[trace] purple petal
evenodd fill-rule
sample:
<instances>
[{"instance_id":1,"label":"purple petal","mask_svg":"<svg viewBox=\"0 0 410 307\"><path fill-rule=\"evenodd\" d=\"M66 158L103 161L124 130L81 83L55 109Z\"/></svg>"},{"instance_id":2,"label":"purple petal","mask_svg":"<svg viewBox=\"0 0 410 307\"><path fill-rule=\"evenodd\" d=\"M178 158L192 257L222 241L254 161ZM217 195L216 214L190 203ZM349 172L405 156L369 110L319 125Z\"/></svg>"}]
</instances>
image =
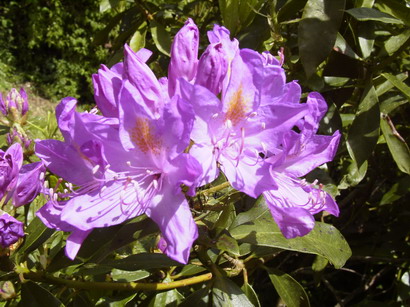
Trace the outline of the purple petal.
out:
<instances>
[{"instance_id":1,"label":"purple petal","mask_svg":"<svg viewBox=\"0 0 410 307\"><path fill-rule=\"evenodd\" d=\"M307 234L314 228L315 222L314 217L306 210L302 208L295 207L289 208L283 208L277 207L268 203L269 208L273 217L275 221L278 225L283 235L288 239L299 237L303 236Z\"/></svg>"},{"instance_id":2,"label":"purple petal","mask_svg":"<svg viewBox=\"0 0 410 307\"><path fill-rule=\"evenodd\" d=\"M203 169L203 173L199 176L198 181L198 186L202 186L213 181L217 178L219 174L219 170L217 166L217 162L216 157L213 153L214 149L212 145L207 146L200 144L194 144L191 148L189 153L197 160L200 161L201 165Z\"/></svg>"},{"instance_id":3,"label":"purple petal","mask_svg":"<svg viewBox=\"0 0 410 307\"><path fill-rule=\"evenodd\" d=\"M183 193L174 194L172 187L169 186L164 189L163 194L159 194L154 197L152 204L147 210L146 214L157 223L162 233L163 241L162 248L166 255L172 259L184 264L188 263L191 246L198 236L197 226L194 221L188 204Z\"/></svg>"},{"instance_id":4,"label":"purple petal","mask_svg":"<svg viewBox=\"0 0 410 307\"><path fill-rule=\"evenodd\" d=\"M201 57L198 64L198 71L195 83L196 84L203 86L210 90L213 94L218 95L221 91L222 87L222 83L224 79L227 72L228 67L228 63L223 47L221 43L217 43L209 45Z\"/></svg>"},{"instance_id":5,"label":"purple petal","mask_svg":"<svg viewBox=\"0 0 410 307\"><path fill-rule=\"evenodd\" d=\"M175 83L178 78L183 78L188 81L190 81L195 77L198 61L199 31L193 20L189 18L183 27L179 30L174 39L171 49L171 58L168 70L168 78L169 82L168 87L170 98L175 94Z\"/></svg>"},{"instance_id":6,"label":"purple petal","mask_svg":"<svg viewBox=\"0 0 410 307\"><path fill-rule=\"evenodd\" d=\"M202 168L198 161L192 156L188 154L183 153L174 158L170 163L171 167L167 170L163 170L167 172L170 185L174 187L176 193L181 193L181 184L182 184L189 188L187 193L190 197L195 195L195 189L198 185L198 179L202 173Z\"/></svg>"},{"instance_id":7,"label":"purple petal","mask_svg":"<svg viewBox=\"0 0 410 307\"><path fill-rule=\"evenodd\" d=\"M71 233L67 239L65 249L65 253L68 258L72 260L74 260L82 244L92 230L84 231L76 230Z\"/></svg>"},{"instance_id":8,"label":"purple petal","mask_svg":"<svg viewBox=\"0 0 410 307\"><path fill-rule=\"evenodd\" d=\"M77 196L69 200L62 210L61 220L81 230L86 231L94 228L107 227L119 224L129 219L144 213L144 203L141 205L138 197L143 198L145 190L143 186L138 190L131 184L124 182L117 182L111 181L105 185L105 189L99 189L93 192L86 194Z\"/></svg>"},{"instance_id":9,"label":"purple petal","mask_svg":"<svg viewBox=\"0 0 410 307\"><path fill-rule=\"evenodd\" d=\"M124 45L124 74L123 79L128 79L131 84L139 91L146 104L150 105L154 107L161 105L163 102L161 87L157 79L152 71L146 63L136 54L132 50L128 45Z\"/></svg>"},{"instance_id":10,"label":"purple petal","mask_svg":"<svg viewBox=\"0 0 410 307\"><path fill-rule=\"evenodd\" d=\"M12 197L14 206L18 207L26 204L32 202L39 192L43 184L43 180L40 180L40 174L46 171L41 161L29 164L23 165L20 171L17 184Z\"/></svg>"},{"instance_id":11,"label":"purple petal","mask_svg":"<svg viewBox=\"0 0 410 307\"><path fill-rule=\"evenodd\" d=\"M220 156L219 161L221 169L233 187L237 190L243 192L252 197L256 198L264 191L270 188L273 185L269 171L269 167L254 153L250 153L244 152L238 161L229 156L223 155Z\"/></svg>"}]
</instances>

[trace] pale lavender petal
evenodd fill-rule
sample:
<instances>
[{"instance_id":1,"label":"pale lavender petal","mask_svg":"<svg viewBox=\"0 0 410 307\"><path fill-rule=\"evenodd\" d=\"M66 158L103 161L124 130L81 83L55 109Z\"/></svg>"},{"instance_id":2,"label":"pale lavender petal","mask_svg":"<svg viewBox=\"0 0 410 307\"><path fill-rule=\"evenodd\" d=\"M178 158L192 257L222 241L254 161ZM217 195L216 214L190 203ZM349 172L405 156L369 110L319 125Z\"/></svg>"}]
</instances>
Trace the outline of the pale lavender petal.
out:
<instances>
[{"instance_id":1,"label":"pale lavender petal","mask_svg":"<svg viewBox=\"0 0 410 307\"><path fill-rule=\"evenodd\" d=\"M43 182L40 178L40 174L45 172L45 168L41 162L36 162L29 164L23 165L20 171L18 178L17 184L12 197L14 207L18 207L24 205L33 201L42 188Z\"/></svg>"},{"instance_id":2,"label":"pale lavender petal","mask_svg":"<svg viewBox=\"0 0 410 307\"><path fill-rule=\"evenodd\" d=\"M169 162L171 163L168 168L164 168L164 172L166 172L168 176L168 180L170 185L174 187L176 193L181 193L181 184L182 184L189 188L187 192L189 196L195 196L195 189L198 185L200 176L202 173L202 168L200 163L193 156L188 154L182 153Z\"/></svg>"},{"instance_id":3,"label":"pale lavender petal","mask_svg":"<svg viewBox=\"0 0 410 307\"><path fill-rule=\"evenodd\" d=\"M252 197L257 198L264 191L270 188L273 184L269 171L269 167L255 153L249 152L243 152L239 160L236 160L226 154L220 156L219 161L221 169L233 187L237 190L243 192ZM238 154L234 152L233 155Z\"/></svg>"},{"instance_id":4,"label":"pale lavender petal","mask_svg":"<svg viewBox=\"0 0 410 307\"><path fill-rule=\"evenodd\" d=\"M147 209L146 213L150 218L154 220L161 230L163 240L162 249L168 257L181 263L185 264L188 262L191 248L193 243L198 236L198 230L185 197L182 193L175 194L171 185L164 188L163 193L157 195L153 198L151 206Z\"/></svg>"},{"instance_id":5,"label":"pale lavender petal","mask_svg":"<svg viewBox=\"0 0 410 307\"><path fill-rule=\"evenodd\" d=\"M175 91L176 81L178 78L182 78L190 82L195 77L198 61L199 30L191 18L189 18L185 23L184 27L179 30L175 37L171 47L171 58L168 70L168 81L169 79L168 87L170 98L174 95Z\"/></svg>"},{"instance_id":6,"label":"pale lavender petal","mask_svg":"<svg viewBox=\"0 0 410 307\"><path fill-rule=\"evenodd\" d=\"M198 179L198 186L202 186L213 181L217 178L219 174L219 170L217 166L217 162L216 157L213 153L214 149L212 145L207 146L200 144L194 144L191 148L189 152L192 156L200 162L203 169L203 173L201 175Z\"/></svg>"},{"instance_id":7,"label":"pale lavender petal","mask_svg":"<svg viewBox=\"0 0 410 307\"><path fill-rule=\"evenodd\" d=\"M288 239L290 239L303 236L307 234L314 228L315 222L314 217L306 210L302 208L295 207L287 208L283 208L277 207L268 203L269 208L273 217L275 221L279 227L283 235Z\"/></svg>"},{"instance_id":8,"label":"pale lavender petal","mask_svg":"<svg viewBox=\"0 0 410 307\"><path fill-rule=\"evenodd\" d=\"M74 260L82 244L92 230L85 231L75 230L68 237L66 243L65 249L65 253L66 255L69 259Z\"/></svg>"},{"instance_id":9,"label":"pale lavender petal","mask_svg":"<svg viewBox=\"0 0 410 307\"><path fill-rule=\"evenodd\" d=\"M123 79L128 79L131 84L140 92L140 94L146 103L154 108L159 106L163 104L163 98L161 94L162 93L160 84L152 71L146 63L127 45L124 45L124 72Z\"/></svg>"},{"instance_id":10,"label":"pale lavender petal","mask_svg":"<svg viewBox=\"0 0 410 307\"><path fill-rule=\"evenodd\" d=\"M274 163L277 161L278 157L267 158L267 162L272 163L276 172L284 172L295 177L300 177L305 175L317 167L332 160L336 153L341 135L337 130L332 136L322 135L314 135L304 144L300 142L301 136L292 131L284 137L284 147L286 150L283 154L283 159L278 163Z\"/></svg>"},{"instance_id":11,"label":"pale lavender petal","mask_svg":"<svg viewBox=\"0 0 410 307\"><path fill-rule=\"evenodd\" d=\"M217 43L209 45L201 57L198 64L198 71L195 83L196 84L203 86L210 90L213 94L217 95L221 92L222 86L223 81L226 75L228 68L228 61L224 52L224 49L221 43Z\"/></svg>"},{"instance_id":12,"label":"pale lavender petal","mask_svg":"<svg viewBox=\"0 0 410 307\"><path fill-rule=\"evenodd\" d=\"M105 185L104 189L99 189L93 192L86 194L77 196L69 200L62 210L61 216L61 220L81 230L86 231L94 228L107 227L119 224L127 220L143 213L147 204L141 201L145 192L145 187L135 187L132 183L111 181Z\"/></svg>"},{"instance_id":13,"label":"pale lavender petal","mask_svg":"<svg viewBox=\"0 0 410 307\"><path fill-rule=\"evenodd\" d=\"M57 140L53 140L49 140L37 141L35 148L36 155L41 159L46 167L55 174L74 184L79 185L85 184L93 180L92 168L94 167L85 155L82 155L80 151L72 146Z\"/></svg>"}]
</instances>

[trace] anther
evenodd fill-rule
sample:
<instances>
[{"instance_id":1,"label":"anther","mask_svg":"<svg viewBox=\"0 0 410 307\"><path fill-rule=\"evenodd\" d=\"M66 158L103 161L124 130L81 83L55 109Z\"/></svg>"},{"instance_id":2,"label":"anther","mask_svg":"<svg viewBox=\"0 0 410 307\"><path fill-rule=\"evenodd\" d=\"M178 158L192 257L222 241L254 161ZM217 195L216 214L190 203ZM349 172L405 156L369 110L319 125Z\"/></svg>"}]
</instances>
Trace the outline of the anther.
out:
<instances>
[{"instance_id":1,"label":"anther","mask_svg":"<svg viewBox=\"0 0 410 307\"><path fill-rule=\"evenodd\" d=\"M43 181L41 180L43 180L45 176L44 172L41 172L39 178L39 180Z\"/></svg>"},{"instance_id":2,"label":"anther","mask_svg":"<svg viewBox=\"0 0 410 307\"><path fill-rule=\"evenodd\" d=\"M249 115L250 118L252 118L256 116L257 114L257 112L251 112Z\"/></svg>"},{"instance_id":3,"label":"anther","mask_svg":"<svg viewBox=\"0 0 410 307\"><path fill-rule=\"evenodd\" d=\"M92 170L92 174L96 174L100 167L100 165L98 164L94 166Z\"/></svg>"},{"instance_id":4,"label":"anther","mask_svg":"<svg viewBox=\"0 0 410 307\"><path fill-rule=\"evenodd\" d=\"M265 130L266 128L266 124L267 123L263 122L261 124L262 129Z\"/></svg>"},{"instance_id":5,"label":"anther","mask_svg":"<svg viewBox=\"0 0 410 307\"><path fill-rule=\"evenodd\" d=\"M216 119L219 115L219 113L214 113L211 117L213 118L211 119Z\"/></svg>"},{"instance_id":6,"label":"anther","mask_svg":"<svg viewBox=\"0 0 410 307\"><path fill-rule=\"evenodd\" d=\"M46 187L46 190L49 186L49 182L47 181L45 181L43 185L45 189Z\"/></svg>"},{"instance_id":7,"label":"anther","mask_svg":"<svg viewBox=\"0 0 410 307\"><path fill-rule=\"evenodd\" d=\"M233 125L232 126L232 122L229 118L227 121L226 119L226 125L228 129L231 129Z\"/></svg>"}]
</instances>

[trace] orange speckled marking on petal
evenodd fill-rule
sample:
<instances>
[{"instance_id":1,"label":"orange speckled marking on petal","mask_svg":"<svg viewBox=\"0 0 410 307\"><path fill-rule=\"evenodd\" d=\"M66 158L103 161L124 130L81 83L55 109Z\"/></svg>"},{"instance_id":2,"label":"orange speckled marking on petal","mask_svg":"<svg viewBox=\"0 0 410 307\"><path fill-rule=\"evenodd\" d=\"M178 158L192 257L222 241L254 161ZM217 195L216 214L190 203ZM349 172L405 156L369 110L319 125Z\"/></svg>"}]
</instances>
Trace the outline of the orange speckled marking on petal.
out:
<instances>
[{"instance_id":1,"label":"orange speckled marking on petal","mask_svg":"<svg viewBox=\"0 0 410 307\"><path fill-rule=\"evenodd\" d=\"M130 132L131 138L134 144L138 146L140 150L144 153L148 153L149 151L156 155L160 154L161 143L161 139L154 135L153 130L148 121L148 119L139 117L136 121L134 128Z\"/></svg>"},{"instance_id":2,"label":"orange speckled marking on petal","mask_svg":"<svg viewBox=\"0 0 410 307\"><path fill-rule=\"evenodd\" d=\"M230 120L234 126L241 122L242 120L246 118L246 114L248 113L246 101L243 96L243 92L242 87L241 85L238 90L233 94L231 100L230 100L228 109L226 113L225 120Z\"/></svg>"}]
</instances>

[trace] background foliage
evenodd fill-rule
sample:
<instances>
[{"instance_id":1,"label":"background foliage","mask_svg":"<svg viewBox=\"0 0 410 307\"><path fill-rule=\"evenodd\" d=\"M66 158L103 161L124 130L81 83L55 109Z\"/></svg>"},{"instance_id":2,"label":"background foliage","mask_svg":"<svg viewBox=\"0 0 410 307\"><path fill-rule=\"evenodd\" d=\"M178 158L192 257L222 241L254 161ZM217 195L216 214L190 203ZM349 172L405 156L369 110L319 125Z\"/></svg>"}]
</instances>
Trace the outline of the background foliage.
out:
<instances>
[{"instance_id":1,"label":"background foliage","mask_svg":"<svg viewBox=\"0 0 410 307\"><path fill-rule=\"evenodd\" d=\"M99 63L113 64L121 60L123 43L128 42L134 50L144 47L155 51L149 63L159 77L166 75L172 38L188 17L193 18L200 28L202 52L206 43L206 32L216 23L225 25L240 42L240 47L275 53L283 47L288 80L297 79L305 92L318 91L325 95L330 110L321 124L322 134L329 134L336 130L343 131L343 139L335 160L309 174L308 181L318 179L336 199L341 209L340 218L319 215L316 228L306 237L290 240L282 237L262 201L246 198L227 187L217 182L191 201L201 233L189 264L183 267L158 253L152 253L158 229L148 218L141 217L119 226L94 231L81 250L78 260L71 262L63 255L64 235L45 228L33 213L45 202L39 198L27 210L27 238L9 258L3 255L1 280L14 283L14 290L7 282L3 284L3 292L10 291L13 299L3 301L2 305L24 304L83 306L129 306L133 305L156 306L179 304L190 306L194 304L224 306L271 305L315 306L405 306L410 303L409 247L410 231L409 225L410 155L408 144L410 125L408 73L410 66L410 6L405 0L300 0L138 1L109 0L93 1L25 0L0 3L0 87L5 88L16 82L31 81L38 92L54 99L74 95L91 104L90 74L97 71ZM80 290L81 286L53 280L51 276L83 282L114 281L169 282L201 275L205 282L159 292L143 289L124 291L99 289ZM41 282L17 283L18 278L10 269L11 263L19 264L16 271ZM206 272L212 272L215 278L206 282ZM53 131L50 122L44 131Z\"/></svg>"}]
</instances>

